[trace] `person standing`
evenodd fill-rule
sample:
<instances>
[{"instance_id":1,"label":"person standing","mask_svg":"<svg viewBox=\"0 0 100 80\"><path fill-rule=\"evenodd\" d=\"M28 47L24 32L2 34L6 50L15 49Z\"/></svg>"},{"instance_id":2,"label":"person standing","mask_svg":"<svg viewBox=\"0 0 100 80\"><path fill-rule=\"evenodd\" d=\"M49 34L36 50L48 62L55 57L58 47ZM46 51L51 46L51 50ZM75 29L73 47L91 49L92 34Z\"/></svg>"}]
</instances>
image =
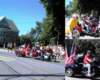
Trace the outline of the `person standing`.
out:
<instances>
[{"instance_id":1,"label":"person standing","mask_svg":"<svg viewBox=\"0 0 100 80\"><path fill-rule=\"evenodd\" d=\"M67 26L68 26L66 29L65 33L67 34L65 35L71 37L73 32L73 31L77 25L78 21L78 14L73 14L69 21Z\"/></svg>"}]
</instances>

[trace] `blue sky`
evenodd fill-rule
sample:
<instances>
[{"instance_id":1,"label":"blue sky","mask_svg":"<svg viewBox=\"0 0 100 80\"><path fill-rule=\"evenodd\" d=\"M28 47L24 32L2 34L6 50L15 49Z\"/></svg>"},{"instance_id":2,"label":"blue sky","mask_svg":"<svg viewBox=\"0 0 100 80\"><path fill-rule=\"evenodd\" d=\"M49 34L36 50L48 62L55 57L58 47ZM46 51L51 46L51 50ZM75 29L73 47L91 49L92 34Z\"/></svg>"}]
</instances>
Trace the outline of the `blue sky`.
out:
<instances>
[{"instance_id":1,"label":"blue sky","mask_svg":"<svg viewBox=\"0 0 100 80\"><path fill-rule=\"evenodd\" d=\"M71 0L65 0L65 6L69 4L70 1L73 1Z\"/></svg>"},{"instance_id":2,"label":"blue sky","mask_svg":"<svg viewBox=\"0 0 100 80\"><path fill-rule=\"evenodd\" d=\"M10 19L14 21L20 32L19 31L19 35L25 34L29 32L33 26L33 29L36 25L36 21L38 21L42 22L43 21L43 17L44 19L46 15L45 8L44 10L42 3L41 5L40 0L0 0L0 16L5 16Z\"/></svg>"}]
</instances>

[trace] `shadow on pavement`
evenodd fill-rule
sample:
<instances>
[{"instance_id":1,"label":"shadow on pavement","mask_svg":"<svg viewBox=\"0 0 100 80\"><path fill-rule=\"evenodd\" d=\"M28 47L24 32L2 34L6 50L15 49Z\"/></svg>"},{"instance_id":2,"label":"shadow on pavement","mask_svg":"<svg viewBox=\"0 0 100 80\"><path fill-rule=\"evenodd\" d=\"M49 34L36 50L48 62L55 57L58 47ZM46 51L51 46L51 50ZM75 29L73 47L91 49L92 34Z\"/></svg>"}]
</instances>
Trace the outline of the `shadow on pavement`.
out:
<instances>
[{"instance_id":1,"label":"shadow on pavement","mask_svg":"<svg viewBox=\"0 0 100 80\"><path fill-rule=\"evenodd\" d=\"M52 62L53 61L48 60L44 60L40 57L37 57L33 59L44 61L48 62ZM60 63L60 61L56 61L58 60L54 61L53 62Z\"/></svg>"},{"instance_id":2,"label":"shadow on pavement","mask_svg":"<svg viewBox=\"0 0 100 80\"><path fill-rule=\"evenodd\" d=\"M0 74L0 76L33 76L46 77L64 77L66 75L59 73L55 74Z\"/></svg>"}]
</instances>

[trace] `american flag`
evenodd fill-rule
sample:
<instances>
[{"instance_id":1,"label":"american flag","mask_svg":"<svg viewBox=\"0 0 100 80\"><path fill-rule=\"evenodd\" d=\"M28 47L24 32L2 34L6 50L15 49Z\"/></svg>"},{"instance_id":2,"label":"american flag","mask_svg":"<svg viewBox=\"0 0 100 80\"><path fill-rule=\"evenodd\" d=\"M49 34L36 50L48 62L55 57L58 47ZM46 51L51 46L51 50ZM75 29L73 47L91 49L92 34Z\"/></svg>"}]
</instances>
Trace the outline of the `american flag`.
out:
<instances>
[{"instance_id":1,"label":"american flag","mask_svg":"<svg viewBox=\"0 0 100 80\"><path fill-rule=\"evenodd\" d=\"M64 57L65 59L65 65L67 63L69 58L67 48L66 46L65 51Z\"/></svg>"},{"instance_id":2,"label":"american flag","mask_svg":"<svg viewBox=\"0 0 100 80\"><path fill-rule=\"evenodd\" d=\"M70 55L71 58L72 56L75 57L76 55L76 46L75 43L72 47Z\"/></svg>"},{"instance_id":3,"label":"american flag","mask_svg":"<svg viewBox=\"0 0 100 80\"><path fill-rule=\"evenodd\" d=\"M65 48L65 64L73 64L74 62L74 60L76 56L76 48L75 44L73 45L72 46L72 50L71 48L70 56L68 56L67 48Z\"/></svg>"}]
</instances>

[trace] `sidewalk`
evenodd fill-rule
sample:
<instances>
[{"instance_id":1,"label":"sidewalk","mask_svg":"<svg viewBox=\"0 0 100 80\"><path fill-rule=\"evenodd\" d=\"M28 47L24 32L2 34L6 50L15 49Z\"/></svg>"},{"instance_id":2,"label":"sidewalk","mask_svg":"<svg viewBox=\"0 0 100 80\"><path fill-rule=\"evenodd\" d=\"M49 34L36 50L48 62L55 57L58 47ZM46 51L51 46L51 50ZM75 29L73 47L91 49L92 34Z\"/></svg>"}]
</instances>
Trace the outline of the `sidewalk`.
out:
<instances>
[{"instance_id":1,"label":"sidewalk","mask_svg":"<svg viewBox=\"0 0 100 80\"><path fill-rule=\"evenodd\" d=\"M64 59L60 59L56 61L60 62L58 63L64 64Z\"/></svg>"},{"instance_id":2,"label":"sidewalk","mask_svg":"<svg viewBox=\"0 0 100 80\"><path fill-rule=\"evenodd\" d=\"M10 50L5 48L0 48L0 51L5 52L14 52L14 50Z\"/></svg>"},{"instance_id":3,"label":"sidewalk","mask_svg":"<svg viewBox=\"0 0 100 80\"><path fill-rule=\"evenodd\" d=\"M15 56L16 55L14 50L9 50L5 48L0 48L0 55L5 54L11 56Z\"/></svg>"}]
</instances>

